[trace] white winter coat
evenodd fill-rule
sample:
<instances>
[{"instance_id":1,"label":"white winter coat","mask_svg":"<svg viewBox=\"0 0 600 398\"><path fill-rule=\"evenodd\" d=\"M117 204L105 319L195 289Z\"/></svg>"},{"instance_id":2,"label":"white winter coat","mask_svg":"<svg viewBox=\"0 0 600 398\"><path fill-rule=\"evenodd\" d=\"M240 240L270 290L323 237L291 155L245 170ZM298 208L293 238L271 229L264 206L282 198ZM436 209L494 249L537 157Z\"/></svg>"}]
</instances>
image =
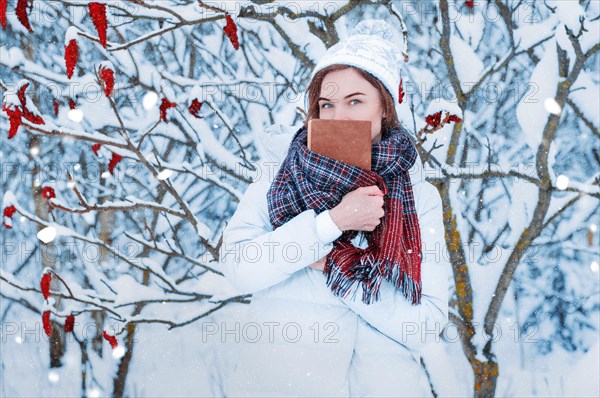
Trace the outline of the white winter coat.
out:
<instances>
[{"instance_id":1,"label":"white winter coat","mask_svg":"<svg viewBox=\"0 0 600 398\"><path fill-rule=\"evenodd\" d=\"M333 249L332 242L322 241L317 233L314 209L305 210L274 231L269 221L266 194L279 167L286 155L293 136L300 126L290 127L274 125L259 134L262 174L248 187L224 231L221 249L221 265L226 278L242 293L252 293L251 303L247 308L247 317L236 327L241 336L239 350L233 377L225 381L228 396L308 396L330 397L366 396L413 397L424 396L424 380L420 380L420 348L437 338L447 320L450 267L444 237L441 201L438 191L423 179L421 160L417 159L410 173L422 239L422 300L420 305L414 306L386 281L381 286L380 300L368 306L361 302L359 291L355 298L342 299L333 295L326 285L324 273L307 266L323 257ZM361 232L351 241L356 247L365 248L367 243Z\"/></svg>"}]
</instances>

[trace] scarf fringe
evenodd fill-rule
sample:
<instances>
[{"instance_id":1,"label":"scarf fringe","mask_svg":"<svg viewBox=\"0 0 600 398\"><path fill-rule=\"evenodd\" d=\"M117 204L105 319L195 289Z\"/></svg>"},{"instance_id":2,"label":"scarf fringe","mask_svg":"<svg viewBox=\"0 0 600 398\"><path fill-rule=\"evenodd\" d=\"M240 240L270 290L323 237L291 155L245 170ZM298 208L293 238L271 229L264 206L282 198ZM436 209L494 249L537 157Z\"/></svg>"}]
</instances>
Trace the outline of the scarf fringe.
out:
<instances>
[{"instance_id":1,"label":"scarf fringe","mask_svg":"<svg viewBox=\"0 0 600 398\"><path fill-rule=\"evenodd\" d=\"M422 285L406 272L402 272L398 264L391 260L383 260L373 261L373 256L371 254L361 257L360 262L354 265L346 272L336 265L333 259L329 265L331 271L327 273L326 284L336 296L346 298L351 292L353 301L358 290L362 287L362 302L368 305L380 299L380 286L383 280L386 280L401 291L406 299L414 305L420 305Z\"/></svg>"}]
</instances>

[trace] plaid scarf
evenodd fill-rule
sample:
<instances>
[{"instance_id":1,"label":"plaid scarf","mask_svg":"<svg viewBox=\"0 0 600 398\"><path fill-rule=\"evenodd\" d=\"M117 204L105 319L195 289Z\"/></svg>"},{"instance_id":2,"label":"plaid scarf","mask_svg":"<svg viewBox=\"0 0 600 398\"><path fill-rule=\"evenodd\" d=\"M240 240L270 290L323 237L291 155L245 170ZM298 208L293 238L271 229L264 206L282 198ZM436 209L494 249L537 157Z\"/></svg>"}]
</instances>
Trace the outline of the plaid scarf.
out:
<instances>
[{"instance_id":1,"label":"plaid scarf","mask_svg":"<svg viewBox=\"0 0 600 398\"><path fill-rule=\"evenodd\" d=\"M314 209L317 214L336 206L345 194L360 187L377 185L384 194L384 216L375 231L364 231L369 247L364 249L357 248L350 242L359 231L345 231L334 243L334 247L327 257L324 269L327 278L326 282L336 296L345 298L352 289L355 296L357 288L362 285L362 301L367 304L379 300L379 289L383 279L391 282L413 304L419 304L421 297L421 237L412 188L408 171L417 158L417 153L407 131L402 127L393 129L383 136L381 142L372 144L372 171L364 170L313 152L307 148L307 130L303 126L294 135L288 153L267 194L269 218L275 229L306 209Z\"/></svg>"}]
</instances>

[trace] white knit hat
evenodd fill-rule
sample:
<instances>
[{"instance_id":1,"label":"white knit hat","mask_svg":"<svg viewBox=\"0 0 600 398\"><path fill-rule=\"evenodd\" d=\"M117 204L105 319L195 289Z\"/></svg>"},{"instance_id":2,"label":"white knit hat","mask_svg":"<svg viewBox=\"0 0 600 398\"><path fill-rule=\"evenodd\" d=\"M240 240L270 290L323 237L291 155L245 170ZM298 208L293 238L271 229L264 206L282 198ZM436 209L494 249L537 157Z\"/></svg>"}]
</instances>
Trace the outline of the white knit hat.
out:
<instances>
[{"instance_id":1,"label":"white knit hat","mask_svg":"<svg viewBox=\"0 0 600 398\"><path fill-rule=\"evenodd\" d=\"M394 28L383 20L367 19L360 22L355 28L353 34L329 48L324 55L318 62L310 76L311 82L317 72L333 64L341 64L353 66L368 72L382 82L392 97L396 105L398 102L399 88L401 76L401 66L408 61L407 48L407 31L403 21L401 23L402 37L398 38ZM305 110L308 110L308 96L305 96Z\"/></svg>"}]
</instances>

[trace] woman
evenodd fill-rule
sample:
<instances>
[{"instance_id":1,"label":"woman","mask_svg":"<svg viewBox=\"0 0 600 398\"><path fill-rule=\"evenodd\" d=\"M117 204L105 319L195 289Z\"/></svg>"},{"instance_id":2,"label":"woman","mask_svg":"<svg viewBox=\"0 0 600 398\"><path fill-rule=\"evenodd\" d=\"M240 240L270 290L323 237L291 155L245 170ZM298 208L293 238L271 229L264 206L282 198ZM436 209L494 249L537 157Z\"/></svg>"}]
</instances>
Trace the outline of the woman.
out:
<instances>
[{"instance_id":1,"label":"woman","mask_svg":"<svg viewBox=\"0 0 600 398\"><path fill-rule=\"evenodd\" d=\"M399 126L394 104L398 102L399 71L405 52L389 39L390 26L381 21L366 20L356 27L357 33L331 47L315 67L308 90L308 118L371 120L373 164L371 173L319 155L306 148L306 124L298 129L273 126L259 139L263 160L261 177L249 186L223 234L221 257L224 275L240 292L253 294L245 322L226 328L239 335L239 352L233 376L228 379L226 389L229 396L424 396L423 382L420 378L420 348L436 339L447 321L449 265L446 258L441 200L435 188L423 179L420 160L406 130Z\"/></svg>"}]
</instances>

